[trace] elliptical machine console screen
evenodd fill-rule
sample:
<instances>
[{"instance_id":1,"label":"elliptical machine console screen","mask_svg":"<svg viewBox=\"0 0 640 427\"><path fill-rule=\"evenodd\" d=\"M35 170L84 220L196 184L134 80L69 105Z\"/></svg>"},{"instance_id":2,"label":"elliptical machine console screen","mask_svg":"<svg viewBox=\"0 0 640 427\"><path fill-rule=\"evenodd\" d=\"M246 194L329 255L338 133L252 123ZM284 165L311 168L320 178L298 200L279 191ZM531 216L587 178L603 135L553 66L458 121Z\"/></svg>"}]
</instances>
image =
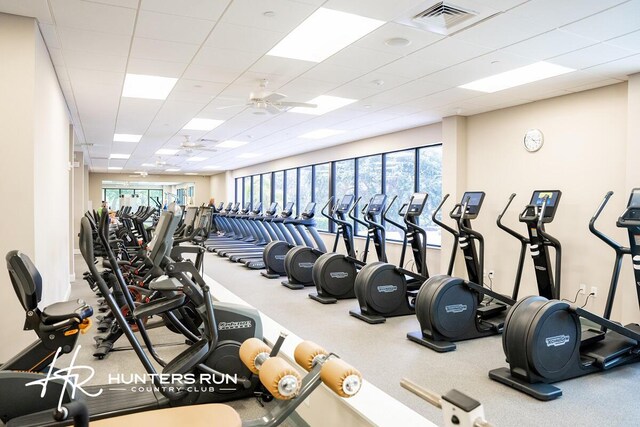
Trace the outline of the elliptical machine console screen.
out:
<instances>
[{"instance_id":1,"label":"elliptical machine console screen","mask_svg":"<svg viewBox=\"0 0 640 427\"><path fill-rule=\"evenodd\" d=\"M554 190L542 191L538 190L534 191L530 202L530 205L541 207L543 204L545 197L547 197L547 202L544 215L545 219L551 219L554 217L561 193L559 190Z\"/></svg>"},{"instance_id":2,"label":"elliptical machine console screen","mask_svg":"<svg viewBox=\"0 0 640 427\"><path fill-rule=\"evenodd\" d=\"M426 203L427 197L428 197L427 193L413 193L413 199L408 209L407 216L420 216Z\"/></svg>"},{"instance_id":3,"label":"elliptical machine console screen","mask_svg":"<svg viewBox=\"0 0 640 427\"><path fill-rule=\"evenodd\" d=\"M461 204L464 205L465 201L467 204L467 214L472 215L477 215L479 212L482 205L485 194L484 192L465 192L463 195Z\"/></svg>"},{"instance_id":4,"label":"elliptical machine console screen","mask_svg":"<svg viewBox=\"0 0 640 427\"><path fill-rule=\"evenodd\" d=\"M633 188L628 204L628 208L632 209L636 208L640 208L640 188L635 188L634 190Z\"/></svg>"},{"instance_id":5,"label":"elliptical machine console screen","mask_svg":"<svg viewBox=\"0 0 640 427\"><path fill-rule=\"evenodd\" d=\"M383 210L386 200L386 195L382 194L376 194L371 201L369 205L368 212L372 214L378 214Z\"/></svg>"},{"instance_id":6,"label":"elliptical machine console screen","mask_svg":"<svg viewBox=\"0 0 640 427\"><path fill-rule=\"evenodd\" d=\"M348 211L355 197L355 196L351 194L348 194L344 195L338 207L337 211L341 213L344 213Z\"/></svg>"}]
</instances>

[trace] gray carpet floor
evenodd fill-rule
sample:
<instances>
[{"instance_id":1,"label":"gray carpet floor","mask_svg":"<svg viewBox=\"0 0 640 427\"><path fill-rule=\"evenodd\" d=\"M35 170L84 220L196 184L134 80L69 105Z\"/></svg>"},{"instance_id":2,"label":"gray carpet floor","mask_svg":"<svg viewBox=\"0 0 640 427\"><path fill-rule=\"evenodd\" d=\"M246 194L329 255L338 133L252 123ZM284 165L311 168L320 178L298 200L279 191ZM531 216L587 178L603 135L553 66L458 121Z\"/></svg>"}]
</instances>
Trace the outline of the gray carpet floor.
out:
<instances>
[{"instance_id":1,"label":"gray carpet floor","mask_svg":"<svg viewBox=\"0 0 640 427\"><path fill-rule=\"evenodd\" d=\"M356 300L343 300L333 305L321 305L306 296L315 288L294 291L280 285L280 280L270 280L262 277L259 272L231 262L214 254L206 253L205 273L246 301L302 338L314 341L336 353L359 369L367 380L435 423L442 425L441 412L399 386L399 382L404 376L435 392L443 394L454 387L482 402L485 408L487 420L498 426L617 426L640 425L640 406L635 392L640 380L640 368L636 365L622 367L603 374L596 374L560 383L564 395L555 401L541 402L489 379L487 374L490 369L506 366L500 336L496 336L458 343L458 351L440 354L406 340L406 332L420 329L415 316L391 318L385 324L369 325L348 315L348 310L357 306Z\"/></svg>"}]
</instances>

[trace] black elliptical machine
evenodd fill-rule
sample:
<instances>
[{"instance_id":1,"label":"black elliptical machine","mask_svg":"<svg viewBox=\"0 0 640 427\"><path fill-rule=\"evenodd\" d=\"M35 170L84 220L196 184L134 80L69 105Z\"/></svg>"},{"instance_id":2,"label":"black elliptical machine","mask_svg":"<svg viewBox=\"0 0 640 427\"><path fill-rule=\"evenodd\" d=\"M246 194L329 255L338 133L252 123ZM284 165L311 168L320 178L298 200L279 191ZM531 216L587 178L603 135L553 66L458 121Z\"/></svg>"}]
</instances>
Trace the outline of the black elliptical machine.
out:
<instances>
[{"instance_id":1,"label":"black elliptical machine","mask_svg":"<svg viewBox=\"0 0 640 427\"><path fill-rule=\"evenodd\" d=\"M350 315L371 324L385 323L387 317L401 316L415 314L415 298L420 287L429 277L426 261L427 232L416 223L424 208L428 197L427 193L414 193L408 204L401 207L399 214L404 217L405 227L400 228L404 234L401 259L398 267L389 263L377 263L364 265L356 277L354 288L359 308L350 310ZM417 273L404 268L403 263L408 244L411 246ZM385 220L393 223L385 216Z\"/></svg>"},{"instance_id":2,"label":"black elliptical machine","mask_svg":"<svg viewBox=\"0 0 640 427\"><path fill-rule=\"evenodd\" d=\"M430 277L419 290L415 305L415 311L422 330L408 333L408 339L438 352L448 352L456 349L455 341L459 341L484 337L502 333L507 307L513 305L515 301L484 287L482 282L484 267L484 239L481 233L472 229L471 220L477 218L485 196L485 192L465 192L460 203L456 204L449 215L457 223L457 230L448 226L437 219L437 215L449 195L445 195L443 199L432 215L432 220L454 236L454 241L447 274ZM453 270L458 244L463 253L468 280L451 276Z\"/></svg>"},{"instance_id":3,"label":"black elliptical machine","mask_svg":"<svg viewBox=\"0 0 640 427\"><path fill-rule=\"evenodd\" d=\"M638 299L640 303L640 264L640 189L636 188L632 192L626 209L615 225L628 231L630 246L624 247L595 228L595 223L614 192L608 192L589 223L589 230L615 251L615 261L603 317L599 316L568 302L536 296L527 297L519 301L508 314L503 335L503 346L510 368L499 368L489 372L490 378L544 401L552 400L562 395L562 389L550 384L560 381L610 369L619 366L640 361L640 324L621 325L608 319L610 318L624 255L631 255ZM600 326L582 331L581 318Z\"/></svg>"},{"instance_id":4,"label":"black elliptical machine","mask_svg":"<svg viewBox=\"0 0 640 427\"><path fill-rule=\"evenodd\" d=\"M367 228L367 235L362 260L358 259L355 252L353 241L353 224L336 215L332 219L338 227L343 227L343 233L347 255L334 252L326 253L319 257L312 269L312 276L317 292L308 294L311 299L324 304L336 303L338 299L346 299L355 298L354 283L359 270L367 263L370 242L373 241L378 260L382 262L387 262L385 247L385 229L381 223L382 215L386 202L386 194L376 194L365 207L362 212L364 215L363 219L356 218L353 213L361 198L356 201L348 212L348 217Z\"/></svg>"},{"instance_id":5,"label":"black elliptical machine","mask_svg":"<svg viewBox=\"0 0 640 427\"><path fill-rule=\"evenodd\" d=\"M270 279L274 279L286 276L286 272L284 262L286 255L291 249L299 245L314 245L304 230L305 226L310 225L315 226L316 222L314 218L316 205L315 203L309 203L299 217L291 218L291 214L293 207L293 203L287 203L284 210L290 212L286 216L281 213L282 221L282 230L286 231L292 240L280 241L274 241L267 244L263 253L263 259L266 270L261 272L261 275Z\"/></svg>"}]
</instances>

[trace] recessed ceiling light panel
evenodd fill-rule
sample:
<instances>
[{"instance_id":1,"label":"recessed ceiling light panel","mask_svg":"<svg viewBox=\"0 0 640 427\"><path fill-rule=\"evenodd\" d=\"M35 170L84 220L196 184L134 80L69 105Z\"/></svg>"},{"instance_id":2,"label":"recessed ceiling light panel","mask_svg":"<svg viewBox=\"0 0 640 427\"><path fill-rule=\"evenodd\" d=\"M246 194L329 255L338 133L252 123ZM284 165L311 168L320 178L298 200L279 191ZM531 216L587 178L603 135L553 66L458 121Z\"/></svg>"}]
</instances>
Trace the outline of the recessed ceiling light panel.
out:
<instances>
[{"instance_id":1,"label":"recessed ceiling light panel","mask_svg":"<svg viewBox=\"0 0 640 427\"><path fill-rule=\"evenodd\" d=\"M113 142L139 142L142 136L143 135L127 134L114 134Z\"/></svg>"},{"instance_id":2,"label":"recessed ceiling light panel","mask_svg":"<svg viewBox=\"0 0 640 427\"><path fill-rule=\"evenodd\" d=\"M199 118L193 118L185 125L184 129L188 130L192 130L209 131L214 129L223 123L224 123L224 120L220 120Z\"/></svg>"},{"instance_id":3,"label":"recessed ceiling light panel","mask_svg":"<svg viewBox=\"0 0 640 427\"><path fill-rule=\"evenodd\" d=\"M175 85L178 79L157 76L133 74L126 74L122 95L124 97L162 100L166 99L169 94Z\"/></svg>"},{"instance_id":4,"label":"recessed ceiling light panel","mask_svg":"<svg viewBox=\"0 0 640 427\"><path fill-rule=\"evenodd\" d=\"M312 139L321 139L336 135L341 134L345 132L344 130L328 129L317 129L299 136L301 138Z\"/></svg>"},{"instance_id":5,"label":"recessed ceiling light panel","mask_svg":"<svg viewBox=\"0 0 640 427\"><path fill-rule=\"evenodd\" d=\"M288 111L290 112L317 115L321 115L340 108L358 101L355 99L343 98L334 96L322 95L307 102L318 106L316 108L300 107L296 107Z\"/></svg>"},{"instance_id":6,"label":"recessed ceiling light panel","mask_svg":"<svg viewBox=\"0 0 640 427\"><path fill-rule=\"evenodd\" d=\"M529 65L480 79L461 86L460 88L478 91L487 93L491 93L522 85L575 71L576 70L547 62L541 61Z\"/></svg>"},{"instance_id":7,"label":"recessed ceiling light panel","mask_svg":"<svg viewBox=\"0 0 640 427\"><path fill-rule=\"evenodd\" d=\"M128 159L130 158L130 154L120 154L114 153L116 154L111 154L109 157L109 159Z\"/></svg>"}]
</instances>

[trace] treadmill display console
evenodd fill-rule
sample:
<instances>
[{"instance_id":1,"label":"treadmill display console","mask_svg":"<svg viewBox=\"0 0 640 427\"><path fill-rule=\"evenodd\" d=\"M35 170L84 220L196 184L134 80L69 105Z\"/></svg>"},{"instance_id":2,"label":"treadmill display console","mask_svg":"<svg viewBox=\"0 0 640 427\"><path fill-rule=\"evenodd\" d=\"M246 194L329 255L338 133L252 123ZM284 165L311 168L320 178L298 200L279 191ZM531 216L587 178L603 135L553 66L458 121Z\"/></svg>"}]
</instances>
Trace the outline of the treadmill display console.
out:
<instances>
[{"instance_id":1,"label":"treadmill display console","mask_svg":"<svg viewBox=\"0 0 640 427\"><path fill-rule=\"evenodd\" d=\"M293 202L287 202L283 210L283 212L286 212L290 214L292 212L294 204Z\"/></svg>"},{"instance_id":2,"label":"treadmill display console","mask_svg":"<svg viewBox=\"0 0 640 427\"><path fill-rule=\"evenodd\" d=\"M355 196L351 194L348 194L344 195L338 207L337 211L341 213L346 213L349 209L354 200Z\"/></svg>"},{"instance_id":3,"label":"treadmill display console","mask_svg":"<svg viewBox=\"0 0 640 427\"><path fill-rule=\"evenodd\" d=\"M420 216L426 203L427 197L428 197L427 193L414 193L412 197L413 199L409 206L407 216Z\"/></svg>"},{"instance_id":4,"label":"treadmill display console","mask_svg":"<svg viewBox=\"0 0 640 427\"><path fill-rule=\"evenodd\" d=\"M316 203L312 202L311 202L307 204L305 208L304 213L308 215L314 213L315 211Z\"/></svg>"},{"instance_id":5,"label":"treadmill display console","mask_svg":"<svg viewBox=\"0 0 640 427\"><path fill-rule=\"evenodd\" d=\"M376 194L372 199L369 205L368 209L368 213L374 214L378 214L381 213L384 208L384 207L386 200L386 195L382 194Z\"/></svg>"},{"instance_id":6,"label":"treadmill display console","mask_svg":"<svg viewBox=\"0 0 640 427\"><path fill-rule=\"evenodd\" d=\"M272 202L268 210L268 212L272 214L276 212L278 204L277 202Z\"/></svg>"},{"instance_id":7,"label":"treadmill display console","mask_svg":"<svg viewBox=\"0 0 640 427\"><path fill-rule=\"evenodd\" d=\"M465 192L463 195L461 204L467 203L467 214L472 215L477 215L479 212L482 205L485 194L484 192Z\"/></svg>"}]
</instances>

